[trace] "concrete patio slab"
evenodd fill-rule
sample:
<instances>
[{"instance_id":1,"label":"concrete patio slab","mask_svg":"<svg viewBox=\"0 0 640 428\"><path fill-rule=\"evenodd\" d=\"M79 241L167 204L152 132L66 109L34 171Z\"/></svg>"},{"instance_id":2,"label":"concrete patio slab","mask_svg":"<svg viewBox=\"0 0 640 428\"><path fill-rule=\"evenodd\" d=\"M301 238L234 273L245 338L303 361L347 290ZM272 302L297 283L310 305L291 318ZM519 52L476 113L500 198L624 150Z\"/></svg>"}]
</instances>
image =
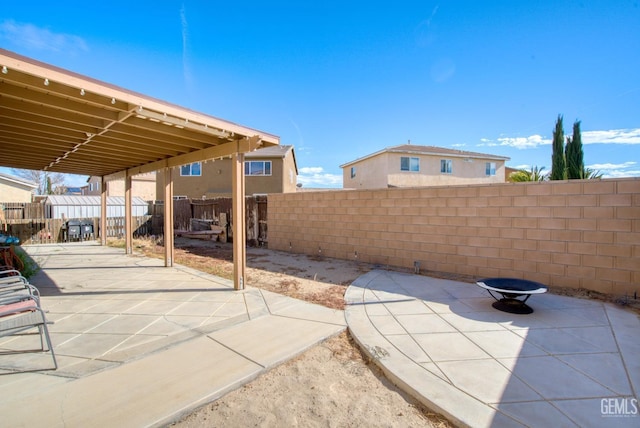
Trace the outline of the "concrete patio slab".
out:
<instances>
[{"instance_id":1,"label":"concrete patio slab","mask_svg":"<svg viewBox=\"0 0 640 428\"><path fill-rule=\"evenodd\" d=\"M330 309L253 288L235 292L231 282L181 266L164 268L161 261L135 255L129 256L115 249L86 242L58 245L39 245L24 248L43 269L31 282L42 292L42 305L53 324L50 329L59 365L58 371L25 371L52 367L50 353L10 353L38 337L32 336L15 336L0 338L0 386L3 392L0 408L3 426L54 427L116 426L125 427L162 426L246 383L267 370L301 353L318 343L345 330L344 312Z\"/></svg>"},{"instance_id":2,"label":"concrete patio slab","mask_svg":"<svg viewBox=\"0 0 640 428\"><path fill-rule=\"evenodd\" d=\"M608 303L548 294L536 296L528 302L535 310L534 314L518 315L496 311L491 305L493 300L476 285L378 269L361 276L349 287L345 296L347 324L354 339L393 382L429 407L444 414L457 425L476 427L558 426L567 427L640 427L640 405L638 401L640 384L640 316Z\"/></svg>"}]
</instances>

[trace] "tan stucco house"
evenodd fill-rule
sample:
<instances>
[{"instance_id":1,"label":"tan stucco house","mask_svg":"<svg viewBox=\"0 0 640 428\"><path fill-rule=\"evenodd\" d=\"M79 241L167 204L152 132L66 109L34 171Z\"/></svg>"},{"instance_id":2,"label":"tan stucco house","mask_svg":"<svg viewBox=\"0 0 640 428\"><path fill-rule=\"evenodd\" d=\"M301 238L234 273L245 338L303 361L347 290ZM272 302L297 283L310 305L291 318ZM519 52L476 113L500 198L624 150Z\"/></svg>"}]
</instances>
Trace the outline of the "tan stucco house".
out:
<instances>
[{"instance_id":1,"label":"tan stucco house","mask_svg":"<svg viewBox=\"0 0 640 428\"><path fill-rule=\"evenodd\" d=\"M20 178L6 174L0 173L0 202L18 202L27 203L32 202L33 195L38 186L36 183Z\"/></svg>"},{"instance_id":2,"label":"tan stucco house","mask_svg":"<svg viewBox=\"0 0 640 428\"><path fill-rule=\"evenodd\" d=\"M156 200L156 172L147 173L136 175L132 177L131 191L133 197L138 197L146 201L151 201ZM82 195L93 196L101 195L101 177L92 176L87 179L87 185L82 187ZM106 182L107 190L107 196L124 196L125 190L124 179L112 180Z\"/></svg>"},{"instance_id":3,"label":"tan stucco house","mask_svg":"<svg viewBox=\"0 0 640 428\"><path fill-rule=\"evenodd\" d=\"M457 150L432 146L425 146L406 144L387 148L347 163L341 165L343 172L343 188L364 189L401 187L418 187L439 185L472 184L500 182L505 182L505 164L510 158L502 156Z\"/></svg>"},{"instance_id":4,"label":"tan stucco house","mask_svg":"<svg viewBox=\"0 0 640 428\"><path fill-rule=\"evenodd\" d=\"M245 154L244 170L245 178L245 195L296 192L298 171L293 146L289 145L279 145L256 150ZM231 173L232 164L230 159L213 160L188 164L175 169L173 173L173 188L174 198L183 198L198 199L203 198L226 197L230 196L232 189ZM160 171L157 177L158 195L162 195L161 188L164 184L164 176Z\"/></svg>"}]
</instances>

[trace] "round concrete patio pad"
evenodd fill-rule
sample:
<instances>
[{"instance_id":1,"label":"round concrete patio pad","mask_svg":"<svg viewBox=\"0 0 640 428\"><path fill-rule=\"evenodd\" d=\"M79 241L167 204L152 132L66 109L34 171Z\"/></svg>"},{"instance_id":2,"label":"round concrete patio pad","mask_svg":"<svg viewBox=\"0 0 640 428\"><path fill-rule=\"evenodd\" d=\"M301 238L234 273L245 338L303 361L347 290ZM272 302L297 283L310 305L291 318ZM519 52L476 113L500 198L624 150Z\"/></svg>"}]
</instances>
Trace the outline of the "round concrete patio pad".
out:
<instances>
[{"instance_id":1,"label":"round concrete patio pad","mask_svg":"<svg viewBox=\"0 0 640 428\"><path fill-rule=\"evenodd\" d=\"M382 369L392 381L429 407L442 413L457 424L477 427L516 426L640 426L637 395L640 387L640 319L636 314L608 303L549 294L537 296L533 315L518 315L497 311L490 306L494 300L474 284L387 271L377 270L361 276L349 287L345 296L347 307L345 314L350 332L362 348Z\"/></svg>"}]
</instances>

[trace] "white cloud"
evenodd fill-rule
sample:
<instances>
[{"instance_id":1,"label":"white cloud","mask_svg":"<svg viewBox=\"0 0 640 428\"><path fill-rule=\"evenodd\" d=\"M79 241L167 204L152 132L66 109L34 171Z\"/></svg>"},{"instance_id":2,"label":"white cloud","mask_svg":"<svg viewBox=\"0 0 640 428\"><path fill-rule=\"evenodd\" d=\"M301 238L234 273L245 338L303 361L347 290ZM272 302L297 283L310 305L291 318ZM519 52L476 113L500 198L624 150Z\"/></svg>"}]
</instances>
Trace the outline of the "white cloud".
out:
<instances>
[{"instance_id":1,"label":"white cloud","mask_svg":"<svg viewBox=\"0 0 640 428\"><path fill-rule=\"evenodd\" d=\"M292 117L289 117L289 120L292 125L295 129L298 136L298 143L296 149L296 151L300 152L309 151L310 149L304 145L304 139L301 130L296 121L294 121Z\"/></svg>"},{"instance_id":2,"label":"white cloud","mask_svg":"<svg viewBox=\"0 0 640 428\"><path fill-rule=\"evenodd\" d=\"M534 135L527 137L508 137L498 138L498 143L488 143L488 145L493 146L504 146L511 147L519 149L526 149L535 148L542 145L548 145L552 143L551 139L546 139L539 135Z\"/></svg>"},{"instance_id":3,"label":"white cloud","mask_svg":"<svg viewBox=\"0 0 640 428\"><path fill-rule=\"evenodd\" d=\"M418 46L425 47L431 45L435 42L436 38L436 32L432 27L432 22L439 8L439 5L436 5L432 11L429 17L421 22L419 24L415 30L416 42Z\"/></svg>"},{"instance_id":4,"label":"white cloud","mask_svg":"<svg viewBox=\"0 0 640 428\"><path fill-rule=\"evenodd\" d=\"M189 36L188 23L186 15L186 11L184 2L180 10L180 15L182 35L182 49L183 75L186 86L190 93L194 93L194 81L193 76L191 70L188 51L189 51Z\"/></svg>"},{"instance_id":5,"label":"white cloud","mask_svg":"<svg viewBox=\"0 0 640 428\"><path fill-rule=\"evenodd\" d=\"M435 16L439 8L439 5L436 5L432 11L431 15L429 17L426 21L426 25L429 26L431 25L431 22Z\"/></svg>"},{"instance_id":6,"label":"white cloud","mask_svg":"<svg viewBox=\"0 0 640 428\"><path fill-rule=\"evenodd\" d=\"M592 144L596 143L611 144L640 144L640 128L636 128L634 129L623 129L599 131L585 131L581 132L583 144Z\"/></svg>"},{"instance_id":7,"label":"white cloud","mask_svg":"<svg viewBox=\"0 0 640 428\"><path fill-rule=\"evenodd\" d=\"M302 174L318 174L323 172L325 170L321 167L302 167L304 168L300 168L299 171Z\"/></svg>"},{"instance_id":8,"label":"white cloud","mask_svg":"<svg viewBox=\"0 0 640 428\"><path fill-rule=\"evenodd\" d=\"M89 51L88 46L82 38L74 35L53 32L45 28L41 28L31 24L18 23L12 20L5 20L0 25L0 40L5 40L25 48L33 50L44 50L54 52L68 52L73 53L79 51Z\"/></svg>"},{"instance_id":9,"label":"white cloud","mask_svg":"<svg viewBox=\"0 0 640 428\"><path fill-rule=\"evenodd\" d=\"M633 166L637 164L637 162L633 161L628 161L630 162L625 162L621 164L613 164L611 163L597 164L588 165L585 167L597 170L614 170L625 169Z\"/></svg>"},{"instance_id":10,"label":"white cloud","mask_svg":"<svg viewBox=\"0 0 640 428\"><path fill-rule=\"evenodd\" d=\"M637 162L633 161L629 161L619 164L607 163L586 165L586 168L594 170L599 172L603 174L603 178L614 178L635 177L640 176L640 171L636 169L635 171L628 168L636 167Z\"/></svg>"},{"instance_id":11,"label":"white cloud","mask_svg":"<svg viewBox=\"0 0 640 428\"><path fill-rule=\"evenodd\" d=\"M547 174L549 172L545 166L540 166L528 164L519 164L521 165L511 166L511 167L518 170L525 170L530 171L531 169L536 168L543 174Z\"/></svg>"},{"instance_id":12,"label":"white cloud","mask_svg":"<svg viewBox=\"0 0 640 428\"><path fill-rule=\"evenodd\" d=\"M298 182L307 187L342 187L342 175L326 173L322 167L304 167L299 169Z\"/></svg>"},{"instance_id":13,"label":"white cloud","mask_svg":"<svg viewBox=\"0 0 640 428\"><path fill-rule=\"evenodd\" d=\"M640 144L640 127L633 129L625 129L592 131L581 131L583 144L593 144L597 143L604 144ZM533 149L539 146L552 144L552 139L543 137L537 134L526 137L505 137L499 138L495 141L485 138L481 138L479 146L487 146L491 147L504 146L520 149ZM565 132L565 136L571 136L571 131Z\"/></svg>"},{"instance_id":14,"label":"white cloud","mask_svg":"<svg viewBox=\"0 0 640 428\"><path fill-rule=\"evenodd\" d=\"M618 170L614 171L609 171L603 172L603 178L617 178L636 177L640 177L640 170L625 170L621 171Z\"/></svg>"}]
</instances>

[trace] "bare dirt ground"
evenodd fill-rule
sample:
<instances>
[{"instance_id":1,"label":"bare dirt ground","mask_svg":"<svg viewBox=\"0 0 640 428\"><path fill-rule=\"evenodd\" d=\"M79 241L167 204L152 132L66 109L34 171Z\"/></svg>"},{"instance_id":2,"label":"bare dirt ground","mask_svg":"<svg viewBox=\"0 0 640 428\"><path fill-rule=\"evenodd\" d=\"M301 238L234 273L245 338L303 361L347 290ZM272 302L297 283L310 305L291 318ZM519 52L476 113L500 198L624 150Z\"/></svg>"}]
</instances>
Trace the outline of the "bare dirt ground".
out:
<instances>
[{"instance_id":1,"label":"bare dirt ground","mask_svg":"<svg viewBox=\"0 0 640 428\"><path fill-rule=\"evenodd\" d=\"M271 291L336 309L344 309L344 291L358 277L372 269L373 265L314 256L303 255L249 247L247 251L247 285ZM175 245L177 262L199 270L230 279L232 278L232 245L214 242L182 238L177 238Z\"/></svg>"},{"instance_id":2,"label":"bare dirt ground","mask_svg":"<svg viewBox=\"0 0 640 428\"><path fill-rule=\"evenodd\" d=\"M252 382L212 403L197 410L172 426L179 427L223 427L247 426L262 427L285 426L323 427L395 426L448 427L452 426L445 418L430 411L406 395L387 380L381 372L362 355L346 332L315 347L298 357L270 371ZM366 263L295 254L259 248L247 248L247 285L264 289L336 309L344 309L344 291L356 278L375 267ZM177 238L175 244L175 261L180 264L225 278L232 279L232 245L195 239ZM640 305L637 300L615 298L586 290L561 289L553 288L552 293L612 302L640 313ZM163 248L150 240L135 240L136 250L153 257L163 257ZM476 278L435 272L422 272L422 274L473 283Z\"/></svg>"},{"instance_id":3,"label":"bare dirt ground","mask_svg":"<svg viewBox=\"0 0 640 428\"><path fill-rule=\"evenodd\" d=\"M348 338L346 332L313 348L302 355L270 371L254 381L191 414L173 426L191 428L208 426L241 427L450 427L449 423L443 418L420 407L400 392L379 373L376 368L368 365Z\"/></svg>"}]
</instances>

